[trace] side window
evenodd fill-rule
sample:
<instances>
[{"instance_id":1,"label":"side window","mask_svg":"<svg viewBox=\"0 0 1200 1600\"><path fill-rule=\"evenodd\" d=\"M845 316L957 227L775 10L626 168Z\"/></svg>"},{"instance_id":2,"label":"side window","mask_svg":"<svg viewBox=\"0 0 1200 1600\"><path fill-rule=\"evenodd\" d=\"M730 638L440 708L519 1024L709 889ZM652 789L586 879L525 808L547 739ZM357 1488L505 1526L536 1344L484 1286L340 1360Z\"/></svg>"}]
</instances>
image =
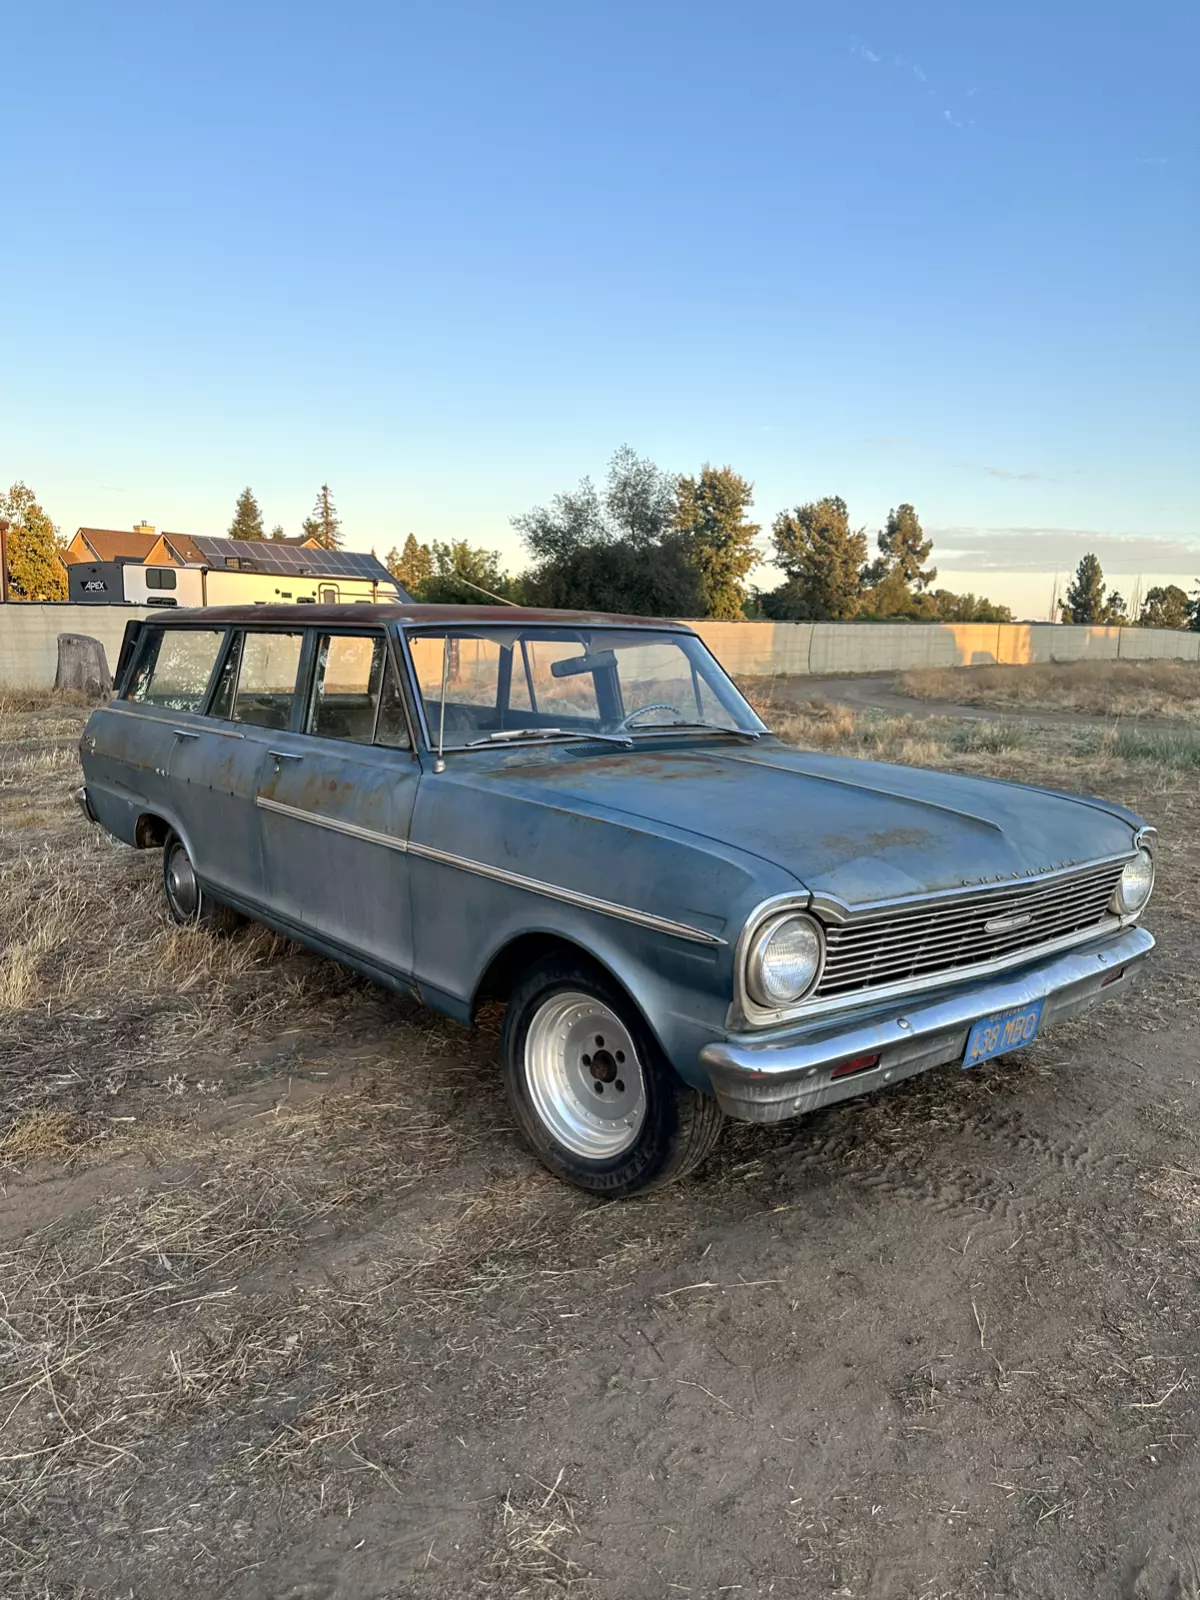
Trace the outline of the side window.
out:
<instances>
[{"instance_id":1,"label":"side window","mask_svg":"<svg viewBox=\"0 0 1200 1600\"><path fill-rule=\"evenodd\" d=\"M278 730L286 729L290 723L303 635L299 632L247 632L242 637L236 687L232 695L232 721Z\"/></svg>"},{"instance_id":2,"label":"side window","mask_svg":"<svg viewBox=\"0 0 1200 1600\"><path fill-rule=\"evenodd\" d=\"M385 662L375 740L376 744L396 748L410 748L410 739L399 678L389 654Z\"/></svg>"},{"instance_id":3,"label":"side window","mask_svg":"<svg viewBox=\"0 0 1200 1600\"><path fill-rule=\"evenodd\" d=\"M322 604L331 604L338 603L340 599L340 592L336 583L319 586L319 599Z\"/></svg>"},{"instance_id":4,"label":"side window","mask_svg":"<svg viewBox=\"0 0 1200 1600\"><path fill-rule=\"evenodd\" d=\"M173 569L153 566L144 568L146 585L148 589L172 590L176 589L176 574Z\"/></svg>"},{"instance_id":5,"label":"side window","mask_svg":"<svg viewBox=\"0 0 1200 1600\"><path fill-rule=\"evenodd\" d=\"M201 709L224 634L224 630L156 628L145 630L131 682L124 698L174 711L197 711Z\"/></svg>"},{"instance_id":6,"label":"side window","mask_svg":"<svg viewBox=\"0 0 1200 1600\"><path fill-rule=\"evenodd\" d=\"M382 635L343 635L327 633L318 636L313 689L305 731L317 736L367 744L374 742L388 659L385 641Z\"/></svg>"}]
</instances>

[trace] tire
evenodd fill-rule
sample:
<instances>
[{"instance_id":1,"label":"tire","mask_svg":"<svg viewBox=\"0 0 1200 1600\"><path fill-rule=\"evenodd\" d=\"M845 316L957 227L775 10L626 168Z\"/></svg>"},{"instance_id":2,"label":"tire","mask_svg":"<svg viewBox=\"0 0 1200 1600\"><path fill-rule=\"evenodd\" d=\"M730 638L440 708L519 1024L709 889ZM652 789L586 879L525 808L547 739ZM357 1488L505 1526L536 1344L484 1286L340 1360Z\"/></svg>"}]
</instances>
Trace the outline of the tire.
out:
<instances>
[{"instance_id":1,"label":"tire","mask_svg":"<svg viewBox=\"0 0 1200 1600\"><path fill-rule=\"evenodd\" d=\"M564 954L543 959L525 972L510 995L501 1038L504 1086L524 1139L554 1175L590 1193L617 1198L644 1192L685 1176L702 1162L716 1143L725 1119L715 1099L681 1082L635 1007L610 978L586 960Z\"/></svg>"},{"instance_id":2,"label":"tire","mask_svg":"<svg viewBox=\"0 0 1200 1600\"><path fill-rule=\"evenodd\" d=\"M214 900L202 886L197 878L185 845L177 833L169 831L164 842L162 858L164 891L169 915L179 925L201 927L212 932L230 932L241 922L238 914Z\"/></svg>"}]
</instances>

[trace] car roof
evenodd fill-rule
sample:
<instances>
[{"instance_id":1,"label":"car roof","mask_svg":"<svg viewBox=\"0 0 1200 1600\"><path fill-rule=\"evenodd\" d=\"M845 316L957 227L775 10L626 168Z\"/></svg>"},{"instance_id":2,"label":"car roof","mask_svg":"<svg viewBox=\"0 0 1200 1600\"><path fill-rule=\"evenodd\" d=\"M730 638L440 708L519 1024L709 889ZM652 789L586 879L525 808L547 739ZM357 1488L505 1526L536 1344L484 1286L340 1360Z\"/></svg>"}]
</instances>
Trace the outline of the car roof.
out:
<instances>
[{"instance_id":1,"label":"car roof","mask_svg":"<svg viewBox=\"0 0 1200 1600\"><path fill-rule=\"evenodd\" d=\"M359 603L246 605L199 608L174 608L153 617L154 624L266 624L363 626L374 623L399 623L409 625L542 625L577 626L615 625L660 630L665 628L690 633L689 625L673 620L610 613L503 606L440 605L408 603Z\"/></svg>"}]
</instances>

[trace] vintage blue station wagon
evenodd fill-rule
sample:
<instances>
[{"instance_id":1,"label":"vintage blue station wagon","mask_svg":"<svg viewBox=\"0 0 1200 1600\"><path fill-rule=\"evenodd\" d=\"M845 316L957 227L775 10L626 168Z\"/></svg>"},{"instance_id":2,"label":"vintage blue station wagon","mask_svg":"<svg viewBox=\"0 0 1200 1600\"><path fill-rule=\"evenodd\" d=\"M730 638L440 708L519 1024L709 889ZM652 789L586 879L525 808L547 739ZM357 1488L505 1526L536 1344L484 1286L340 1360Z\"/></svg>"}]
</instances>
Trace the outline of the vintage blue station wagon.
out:
<instances>
[{"instance_id":1,"label":"vintage blue station wagon","mask_svg":"<svg viewBox=\"0 0 1200 1600\"><path fill-rule=\"evenodd\" d=\"M791 1117L955 1061L968 1067L1026 1043L1047 1026L1126 990L1154 945L1138 921L1154 886L1154 832L1123 807L1041 789L799 751L774 738L697 636L684 625L602 615L402 604L188 611L128 625L113 701L90 716L82 742L84 812L130 846L161 849L167 908L179 922L251 917L466 1024L484 1001L506 1001L501 1070L520 1129L552 1172L595 1193L630 1194L688 1172L711 1150L725 1115L764 1122Z\"/></svg>"}]
</instances>

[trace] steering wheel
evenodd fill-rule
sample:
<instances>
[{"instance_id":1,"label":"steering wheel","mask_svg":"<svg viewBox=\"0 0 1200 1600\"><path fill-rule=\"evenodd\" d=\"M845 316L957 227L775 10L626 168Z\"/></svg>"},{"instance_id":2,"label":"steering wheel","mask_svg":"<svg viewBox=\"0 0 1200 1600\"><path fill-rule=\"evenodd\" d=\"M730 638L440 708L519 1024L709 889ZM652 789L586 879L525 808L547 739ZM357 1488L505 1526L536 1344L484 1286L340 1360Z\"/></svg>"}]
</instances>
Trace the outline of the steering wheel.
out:
<instances>
[{"instance_id":1,"label":"steering wheel","mask_svg":"<svg viewBox=\"0 0 1200 1600\"><path fill-rule=\"evenodd\" d=\"M633 727L636 719L652 711L665 710L673 713L682 720L683 714L679 707L663 702L645 704L637 708L626 716L618 723L615 731L619 731Z\"/></svg>"}]
</instances>

